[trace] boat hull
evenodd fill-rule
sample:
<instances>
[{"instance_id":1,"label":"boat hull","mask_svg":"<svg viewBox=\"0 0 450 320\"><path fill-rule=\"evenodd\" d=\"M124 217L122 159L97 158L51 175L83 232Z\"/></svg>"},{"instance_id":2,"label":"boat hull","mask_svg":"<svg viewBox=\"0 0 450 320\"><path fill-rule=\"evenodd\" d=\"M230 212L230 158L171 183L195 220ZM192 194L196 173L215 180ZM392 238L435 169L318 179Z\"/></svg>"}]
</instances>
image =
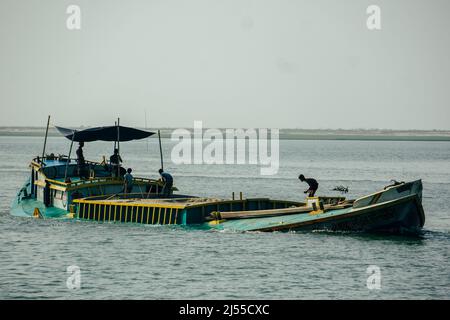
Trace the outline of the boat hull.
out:
<instances>
[{"instance_id":1,"label":"boat hull","mask_svg":"<svg viewBox=\"0 0 450 320\"><path fill-rule=\"evenodd\" d=\"M318 214L310 214L306 213L293 215L264 218L234 220L226 221L216 224L214 222L209 224L214 228L226 230L227 229L239 231L308 231L317 230L340 231L372 232L407 233L419 233L424 224L425 220L423 209L419 197L415 194L401 198L360 208L349 208L337 210L331 210L327 212Z\"/></svg>"},{"instance_id":2,"label":"boat hull","mask_svg":"<svg viewBox=\"0 0 450 320\"><path fill-rule=\"evenodd\" d=\"M162 198L158 195L142 194L120 194L96 196L72 200L72 204L59 208L55 206L47 206L41 201L31 196L31 181L26 183L13 201L11 208L11 215L41 218L74 218L104 222L116 222L148 224L191 225L196 228L241 231L306 231L317 230L365 232L418 233L424 225L425 217L421 202L422 196L422 182L418 180L387 187L380 191L353 201L348 201L343 198L327 197L307 198L307 203L277 200L266 198L243 199L235 200L204 198L182 195L172 195L167 198ZM53 193L56 201L57 193Z\"/></svg>"}]
</instances>

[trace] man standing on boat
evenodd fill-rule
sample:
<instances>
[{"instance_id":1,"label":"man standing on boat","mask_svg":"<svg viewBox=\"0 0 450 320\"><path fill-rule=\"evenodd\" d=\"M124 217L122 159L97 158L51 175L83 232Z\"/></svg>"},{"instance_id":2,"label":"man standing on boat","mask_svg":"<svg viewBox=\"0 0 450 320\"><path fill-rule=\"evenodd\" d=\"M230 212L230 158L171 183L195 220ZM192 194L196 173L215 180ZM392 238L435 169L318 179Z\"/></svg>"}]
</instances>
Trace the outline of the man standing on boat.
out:
<instances>
[{"instance_id":1,"label":"man standing on boat","mask_svg":"<svg viewBox=\"0 0 450 320\"><path fill-rule=\"evenodd\" d=\"M119 151L116 147L114 150L114 154L110 157L110 164L113 177L118 177L116 176L120 175L119 169L122 162L123 162L121 156L119 155Z\"/></svg>"},{"instance_id":2,"label":"man standing on boat","mask_svg":"<svg viewBox=\"0 0 450 320\"><path fill-rule=\"evenodd\" d=\"M78 174L80 178L84 178L86 177L85 170L85 160L83 152L84 142L80 140L78 149L76 150L77 160L77 166Z\"/></svg>"},{"instance_id":3,"label":"man standing on boat","mask_svg":"<svg viewBox=\"0 0 450 320\"><path fill-rule=\"evenodd\" d=\"M171 194L173 183L173 177L168 173L163 171L163 169L159 169L159 173L164 184L161 193L161 195L165 196L169 196Z\"/></svg>"},{"instance_id":4,"label":"man standing on boat","mask_svg":"<svg viewBox=\"0 0 450 320\"><path fill-rule=\"evenodd\" d=\"M309 185L309 186L308 190L304 191L305 195L307 192L309 197L313 197L318 188L319 184L318 184L317 180L316 180L312 178L304 178L306 177L302 174L300 174L299 177L300 181L305 182Z\"/></svg>"},{"instance_id":5,"label":"man standing on boat","mask_svg":"<svg viewBox=\"0 0 450 320\"><path fill-rule=\"evenodd\" d=\"M127 194L132 192L133 184L133 176L131 175L132 169L128 167L127 172L124 176L124 192Z\"/></svg>"}]
</instances>

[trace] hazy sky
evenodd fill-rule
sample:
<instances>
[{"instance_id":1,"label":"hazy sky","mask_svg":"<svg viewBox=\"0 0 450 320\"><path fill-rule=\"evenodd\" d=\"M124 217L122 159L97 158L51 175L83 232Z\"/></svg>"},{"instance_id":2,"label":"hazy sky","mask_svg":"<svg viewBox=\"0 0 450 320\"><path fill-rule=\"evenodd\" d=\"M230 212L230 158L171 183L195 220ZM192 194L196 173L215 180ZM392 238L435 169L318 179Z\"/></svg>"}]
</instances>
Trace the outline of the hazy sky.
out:
<instances>
[{"instance_id":1,"label":"hazy sky","mask_svg":"<svg viewBox=\"0 0 450 320\"><path fill-rule=\"evenodd\" d=\"M113 124L116 117L120 116L122 125L144 126L146 109L149 127L192 127L194 120L203 120L205 127L336 128L450 129L450 0L340 0L144 0L140 1L106 0L0 0L0 126L30 125L44 126L47 114L52 114L52 124L72 126ZM371 3L381 7L381 31L371 31L366 28L367 8ZM81 7L81 30L68 30L66 26L66 9L71 3Z\"/></svg>"}]
</instances>

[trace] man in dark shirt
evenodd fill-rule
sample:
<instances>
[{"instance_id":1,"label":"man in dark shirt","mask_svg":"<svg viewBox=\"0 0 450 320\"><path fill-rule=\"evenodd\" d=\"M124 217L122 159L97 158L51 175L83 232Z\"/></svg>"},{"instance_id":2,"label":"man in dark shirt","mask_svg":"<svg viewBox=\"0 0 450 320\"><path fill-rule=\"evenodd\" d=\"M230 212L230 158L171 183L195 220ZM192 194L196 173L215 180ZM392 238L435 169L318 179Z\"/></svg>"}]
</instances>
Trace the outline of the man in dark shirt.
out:
<instances>
[{"instance_id":1,"label":"man in dark shirt","mask_svg":"<svg viewBox=\"0 0 450 320\"><path fill-rule=\"evenodd\" d=\"M85 159L83 153L84 142L79 142L79 146L77 150L76 149L77 161L78 165L82 164L83 166L85 163Z\"/></svg>"},{"instance_id":2,"label":"man in dark shirt","mask_svg":"<svg viewBox=\"0 0 450 320\"><path fill-rule=\"evenodd\" d=\"M313 197L318 188L319 184L318 183L315 179L311 178L305 178L305 177L302 173L299 177L300 181L305 182L309 185L309 186L308 190L304 191L304 193L308 193L309 198L310 197Z\"/></svg>"},{"instance_id":3,"label":"man in dark shirt","mask_svg":"<svg viewBox=\"0 0 450 320\"><path fill-rule=\"evenodd\" d=\"M77 166L78 176L81 178L86 178L85 165L85 160L83 152L84 142L80 141L82 142L79 142L79 146L77 150L76 149L77 161Z\"/></svg>"},{"instance_id":4,"label":"man in dark shirt","mask_svg":"<svg viewBox=\"0 0 450 320\"><path fill-rule=\"evenodd\" d=\"M119 168L122 162L122 159L119 154L119 150L117 149L118 148L114 149L114 154L110 156L110 161L111 171L113 176L119 176L120 174Z\"/></svg>"},{"instance_id":5,"label":"man in dark shirt","mask_svg":"<svg viewBox=\"0 0 450 320\"><path fill-rule=\"evenodd\" d=\"M173 182L173 178L170 174L163 171L163 169L159 169L159 173L161 176L161 178L164 183L163 188L161 192L162 195L167 197L168 196L171 194L172 190Z\"/></svg>"}]
</instances>

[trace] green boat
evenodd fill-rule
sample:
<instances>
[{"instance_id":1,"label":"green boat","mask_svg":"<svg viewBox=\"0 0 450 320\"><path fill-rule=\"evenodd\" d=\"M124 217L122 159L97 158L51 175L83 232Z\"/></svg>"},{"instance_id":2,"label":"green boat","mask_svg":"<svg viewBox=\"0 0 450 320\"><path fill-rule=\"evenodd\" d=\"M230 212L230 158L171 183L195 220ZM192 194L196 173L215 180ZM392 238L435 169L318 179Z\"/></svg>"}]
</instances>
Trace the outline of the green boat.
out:
<instances>
[{"instance_id":1,"label":"green boat","mask_svg":"<svg viewBox=\"0 0 450 320\"><path fill-rule=\"evenodd\" d=\"M125 194L123 176L116 173L111 164L86 161L86 168L89 173L89 177L79 177L77 160L70 157L73 141L114 141L118 146L119 142L146 138L154 133L117 125L112 127L94 128L81 131L58 128L72 143L68 156L43 155L32 160L30 166L30 176L13 200L11 208L11 214L24 217L87 220L92 221L168 225L184 225L204 229L227 230L242 232L247 231L309 231L316 230L402 233L419 233L424 225L425 219L422 203L422 185L421 180L409 182L396 183L372 194L353 200L348 200L343 197L309 197L301 202L263 198L244 199L241 192L239 199L226 199L208 198L172 193L178 189L174 187L169 195L162 195L163 183L153 179L134 177L132 190Z\"/></svg>"}]
</instances>

